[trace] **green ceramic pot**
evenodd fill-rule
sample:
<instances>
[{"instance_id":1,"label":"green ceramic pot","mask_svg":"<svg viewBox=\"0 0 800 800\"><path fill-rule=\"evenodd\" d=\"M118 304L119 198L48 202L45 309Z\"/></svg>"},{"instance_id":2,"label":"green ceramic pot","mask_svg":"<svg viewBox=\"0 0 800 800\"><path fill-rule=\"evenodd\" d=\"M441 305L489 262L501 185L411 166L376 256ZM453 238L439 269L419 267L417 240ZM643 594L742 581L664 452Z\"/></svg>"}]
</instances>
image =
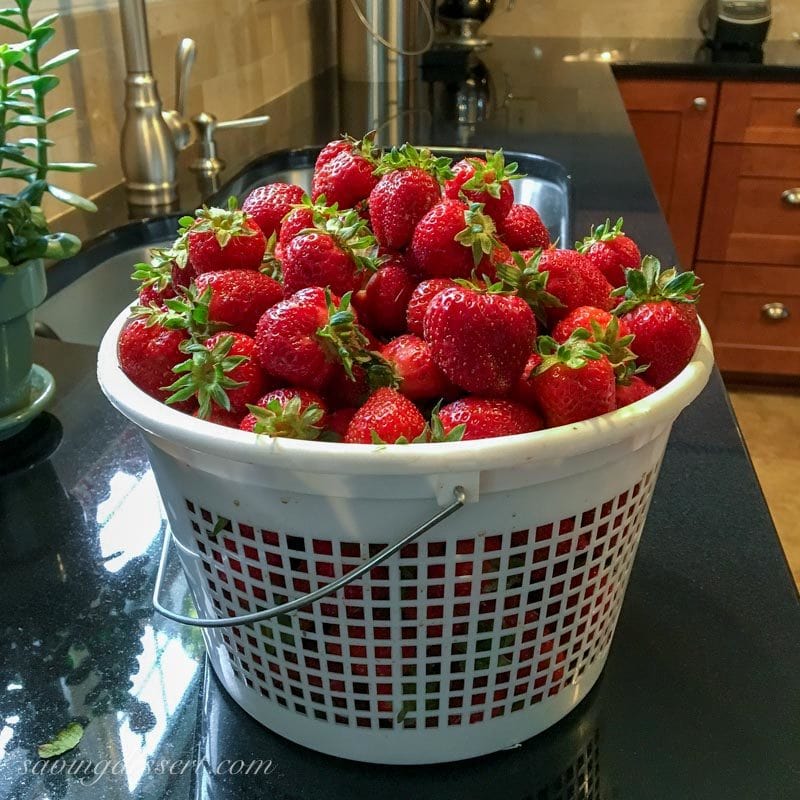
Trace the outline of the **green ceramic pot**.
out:
<instances>
[{"instance_id":1,"label":"green ceramic pot","mask_svg":"<svg viewBox=\"0 0 800 800\"><path fill-rule=\"evenodd\" d=\"M21 265L8 275L0 275L0 418L7 417L23 409L31 403L33 371L34 310L44 301L47 292L46 277L43 260L35 259Z\"/></svg>"}]
</instances>

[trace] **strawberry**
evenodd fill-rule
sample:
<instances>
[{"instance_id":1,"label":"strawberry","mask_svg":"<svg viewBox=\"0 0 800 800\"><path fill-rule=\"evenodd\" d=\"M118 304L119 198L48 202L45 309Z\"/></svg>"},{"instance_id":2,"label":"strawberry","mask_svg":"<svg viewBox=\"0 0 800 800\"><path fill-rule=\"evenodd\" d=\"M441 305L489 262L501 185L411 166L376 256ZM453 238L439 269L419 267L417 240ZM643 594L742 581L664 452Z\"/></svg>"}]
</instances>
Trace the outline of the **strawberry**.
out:
<instances>
[{"instance_id":1,"label":"strawberry","mask_svg":"<svg viewBox=\"0 0 800 800\"><path fill-rule=\"evenodd\" d=\"M521 204L514 204L504 218L497 225L499 236L512 251L519 251L528 249L545 248L550 247L550 240L549 233L536 210L530 206Z\"/></svg>"},{"instance_id":2,"label":"strawberry","mask_svg":"<svg viewBox=\"0 0 800 800\"><path fill-rule=\"evenodd\" d=\"M538 349L543 361L537 368L533 381L537 402L549 427L569 424L607 413L615 408L615 382L614 369L606 356L608 349L604 344L589 341L590 335L586 329L577 329L565 343L560 344L550 337L539 337Z\"/></svg>"},{"instance_id":3,"label":"strawberry","mask_svg":"<svg viewBox=\"0 0 800 800\"><path fill-rule=\"evenodd\" d=\"M215 408L235 414L243 414L247 405L263 393L265 386L264 376L254 357L254 339L242 333L219 333L202 342L188 340L181 344L181 351L189 355L189 359L174 366L171 371L181 376L164 389L172 393L166 400L167 404L181 403L193 398L198 401L198 417L207 418Z\"/></svg>"},{"instance_id":4,"label":"strawberry","mask_svg":"<svg viewBox=\"0 0 800 800\"><path fill-rule=\"evenodd\" d=\"M589 235L576 245L576 249L583 254L599 269L614 288L626 285L625 270L639 268L641 256L638 245L622 232L623 219L619 218L613 227L608 218L602 226L592 227Z\"/></svg>"},{"instance_id":5,"label":"strawberry","mask_svg":"<svg viewBox=\"0 0 800 800\"><path fill-rule=\"evenodd\" d=\"M395 369L399 382L399 391L411 400L418 401L431 400L447 396L458 395L458 390L445 376L433 360L429 344L421 338L411 334L405 334L394 339L382 347L381 354Z\"/></svg>"},{"instance_id":6,"label":"strawberry","mask_svg":"<svg viewBox=\"0 0 800 800\"><path fill-rule=\"evenodd\" d=\"M330 142L322 148L316 160L314 170L316 172L322 169L325 165L342 152L356 152L360 146L362 146L365 140L370 139L370 141L374 139L374 134L368 134L361 142L348 135L344 135L339 139Z\"/></svg>"},{"instance_id":7,"label":"strawberry","mask_svg":"<svg viewBox=\"0 0 800 800\"><path fill-rule=\"evenodd\" d=\"M209 320L216 323L223 323L240 332L253 335L258 321L265 311L283 298L283 289L279 283L265 274L252 270L225 270L216 272L207 272L198 276L193 283L200 294L210 288L211 294L208 312Z\"/></svg>"},{"instance_id":8,"label":"strawberry","mask_svg":"<svg viewBox=\"0 0 800 800\"><path fill-rule=\"evenodd\" d=\"M247 197L242 204L242 210L254 222L258 225L266 238L279 233L282 220L292 209L294 205L300 203L304 195L304 191L300 186L278 182L255 188Z\"/></svg>"},{"instance_id":9,"label":"strawberry","mask_svg":"<svg viewBox=\"0 0 800 800\"><path fill-rule=\"evenodd\" d=\"M381 443L404 443L413 442L426 435L426 422L417 408L408 398L391 388L381 388L376 391L354 415L347 429L345 442L366 444Z\"/></svg>"},{"instance_id":10,"label":"strawberry","mask_svg":"<svg viewBox=\"0 0 800 800\"><path fill-rule=\"evenodd\" d=\"M266 239L259 226L242 211L237 209L236 198L230 197L227 209L204 207L196 212L196 217L183 217L180 221L182 235L186 240L186 253L197 274L225 269L259 269L266 247Z\"/></svg>"},{"instance_id":11,"label":"strawberry","mask_svg":"<svg viewBox=\"0 0 800 800\"><path fill-rule=\"evenodd\" d=\"M134 265L132 279L140 283L138 298L139 305L148 306L163 307L165 301L176 296L176 290L173 283L173 270L174 262L171 250L154 248L150 250L150 260L146 262L141 262Z\"/></svg>"},{"instance_id":12,"label":"strawberry","mask_svg":"<svg viewBox=\"0 0 800 800\"><path fill-rule=\"evenodd\" d=\"M353 417L358 409L353 407L345 407L336 410L327 416L327 424L326 433L332 434L330 438L336 441L343 441L346 435L347 429Z\"/></svg>"},{"instance_id":13,"label":"strawberry","mask_svg":"<svg viewBox=\"0 0 800 800\"><path fill-rule=\"evenodd\" d=\"M485 159L477 158L467 158L457 163L453 168L454 176L444 183L444 196L453 199L465 198L467 202L483 204L485 213L498 225L502 222L513 205L514 195L510 181L524 177L517 173L518 166L515 161L506 165L502 149L495 152L487 151Z\"/></svg>"},{"instance_id":14,"label":"strawberry","mask_svg":"<svg viewBox=\"0 0 800 800\"><path fill-rule=\"evenodd\" d=\"M417 283L404 266L400 258L391 258L383 264L371 275L363 290L353 297L360 316L371 329L382 335L395 335L405 330L407 305Z\"/></svg>"},{"instance_id":15,"label":"strawberry","mask_svg":"<svg viewBox=\"0 0 800 800\"><path fill-rule=\"evenodd\" d=\"M379 161L376 172L381 177L369 196L369 217L376 238L381 246L399 251L410 242L417 223L441 198L440 182L453 174L449 167L451 159L434 157L429 150L417 150L409 144L405 144L398 149L394 148Z\"/></svg>"},{"instance_id":16,"label":"strawberry","mask_svg":"<svg viewBox=\"0 0 800 800\"><path fill-rule=\"evenodd\" d=\"M166 400L170 393L163 388L174 380L173 367L185 359L185 355L179 347L189 339L186 330L168 328L152 319L139 317L128 321L122 330L118 342L118 358L120 366L127 377L139 388L151 396L162 401Z\"/></svg>"},{"instance_id":17,"label":"strawberry","mask_svg":"<svg viewBox=\"0 0 800 800\"><path fill-rule=\"evenodd\" d=\"M241 430L277 437L311 440L319 438L327 423L325 403L320 396L313 392L302 389L283 389L271 390L254 404L248 405L249 413L242 420L239 426Z\"/></svg>"},{"instance_id":18,"label":"strawberry","mask_svg":"<svg viewBox=\"0 0 800 800\"><path fill-rule=\"evenodd\" d=\"M533 432L543 428L543 423L540 417L528 407L509 400L471 396L457 400L441 409L438 413L444 433L448 434L459 425L464 425L462 440L472 440L490 438Z\"/></svg>"},{"instance_id":19,"label":"strawberry","mask_svg":"<svg viewBox=\"0 0 800 800\"><path fill-rule=\"evenodd\" d=\"M316 201L312 201L308 195L304 194L299 203L295 205L282 221L278 237L278 243L284 249L292 239L303 231L315 227L315 218L320 217L325 220L339 216L340 214L337 204L328 205L324 195L318 197Z\"/></svg>"},{"instance_id":20,"label":"strawberry","mask_svg":"<svg viewBox=\"0 0 800 800\"><path fill-rule=\"evenodd\" d=\"M315 220L316 228L301 233L290 241L283 252L283 272L284 296L289 297L301 289L313 286L329 287L335 294L342 295L359 289L364 279L364 272L375 269L375 261L366 251L374 245L374 239L363 221L353 209L339 217L324 219L319 215Z\"/></svg>"},{"instance_id":21,"label":"strawberry","mask_svg":"<svg viewBox=\"0 0 800 800\"><path fill-rule=\"evenodd\" d=\"M298 387L318 391L335 373L337 365L343 365L351 378L354 364L372 363L374 358L364 347L366 338L357 327L355 314L350 307L350 296L346 295L340 300L331 294L329 290L310 286L269 308L260 319L256 329L256 354L263 368L269 375Z\"/></svg>"},{"instance_id":22,"label":"strawberry","mask_svg":"<svg viewBox=\"0 0 800 800\"><path fill-rule=\"evenodd\" d=\"M436 294L445 289L457 285L454 281L448 278L434 278L420 282L412 293L408 302L406 313L406 320L408 331L421 338L424 334L423 324L425 313L430 302Z\"/></svg>"},{"instance_id":23,"label":"strawberry","mask_svg":"<svg viewBox=\"0 0 800 800\"><path fill-rule=\"evenodd\" d=\"M541 363L542 359L538 352L533 352L529 357L511 393L511 399L535 410L538 410L534 380L536 370Z\"/></svg>"},{"instance_id":24,"label":"strawberry","mask_svg":"<svg viewBox=\"0 0 800 800\"><path fill-rule=\"evenodd\" d=\"M534 314L523 299L503 291L500 283L480 290L476 285L465 284L446 289L435 296L429 304L424 321L425 339L429 342L434 361L451 381L467 392L489 396L501 396L509 393L517 380L531 352L537 329Z\"/></svg>"},{"instance_id":25,"label":"strawberry","mask_svg":"<svg viewBox=\"0 0 800 800\"><path fill-rule=\"evenodd\" d=\"M367 199L378 180L374 173L377 163L376 152L372 142L374 137L368 134L362 141L342 150L316 168L312 181L312 197L315 201L323 194L330 203L337 203L340 209L352 209L360 202Z\"/></svg>"},{"instance_id":26,"label":"strawberry","mask_svg":"<svg viewBox=\"0 0 800 800\"><path fill-rule=\"evenodd\" d=\"M461 200L445 199L433 206L419 222L414 231L410 246L410 254L416 269L426 276L433 277L468 278L475 270L479 274L491 268L490 256L498 244L495 234L495 227L491 218L484 214L481 204L466 205Z\"/></svg>"},{"instance_id":27,"label":"strawberry","mask_svg":"<svg viewBox=\"0 0 800 800\"><path fill-rule=\"evenodd\" d=\"M613 311L635 336L632 348L641 362L648 364L647 382L658 389L678 375L691 360L700 337L700 325L694 305L702 288L693 272L678 273L674 268L662 271L660 262L652 256L645 256L641 268L628 270L626 274L626 286L614 290L614 295L624 299Z\"/></svg>"},{"instance_id":28,"label":"strawberry","mask_svg":"<svg viewBox=\"0 0 800 800\"><path fill-rule=\"evenodd\" d=\"M241 413L235 413L224 410L215 405L212 405L210 412L204 421L231 428L238 429L242 421L244 415ZM200 415L199 408L193 412L193 416L201 419L205 419Z\"/></svg>"},{"instance_id":29,"label":"strawberry","mask_svg":"<svg viewBox=\"0 0 800 800\"><path fill-rule=\"evenodd\" d=\"M562 279L568 274L575 276L577 280L572 292L560 298L568 310L584 305L592 306L609 311L613 306L610 294L613 288L599 271L582 255L574 250L551 248L542 251L538 270L550 272L549 290L559 297L554 287L554 281L558 278Z\"/></svg>"},{"instance_id":30,"label":"strawberry","mask_svg":"<svg viewBox=\"0 0 800 800\"><path fill-rule=\"evenodd\" d=\"M568 339L572 332L580 327L591 331L593 322L598 323L604 331L615 318L609 311L590 306L582 306L570 311L552 330L552 336L557 342L562 343ZM618 320L618 332L620 337L628 336L630 332L624 321Z\"/></svg>"},{"instance_id":31,"label":"strawberry","mask_svg":"<svg viewBox=\"0 0 800 800\"><path fill-rule=\"evenodd\" d=\"M631 404L653 393L656 390L638 375L631 375L626 384L618 380L615 389L616 408L621 408Z\"/></svg>"}]
</instances>

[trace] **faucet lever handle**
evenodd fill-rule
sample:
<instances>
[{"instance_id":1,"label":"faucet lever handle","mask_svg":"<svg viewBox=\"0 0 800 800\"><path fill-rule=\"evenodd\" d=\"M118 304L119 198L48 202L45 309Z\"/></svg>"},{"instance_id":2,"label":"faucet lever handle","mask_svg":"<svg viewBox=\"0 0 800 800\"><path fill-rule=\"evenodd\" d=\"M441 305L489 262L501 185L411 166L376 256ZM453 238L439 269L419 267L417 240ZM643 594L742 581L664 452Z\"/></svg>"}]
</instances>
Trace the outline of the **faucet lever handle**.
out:
<instances>
[{"instance_id":1,"label":"faucet lever handle","mask_svg":"<svg viewBox=\"0 0 800 800\"><path fill-rule=\"evenodd\" d=\"M254 127L266 124L270 119L269 115L264 115L219 122L215 116L207 112L202 112L192 118L200 141L201 155L190 165L190 169L206 177L213 177L219 175L225 167L225 162L217 156L216 142L214 137L217 130L226 130L239 128Z\"/></svg>"},{"instance_id":2,"label":"faucet lever handle","mask_svg":"<svg viewBox=\"0 0 800 800\"><path fill-rule=\"evenodd\" d=\"M215 125L217 130L221 130L260 126L270 122L270 115L263 115L261 116L255 116L247 118L236 119L223 122L219 122Z\"/></svg>"},{"instance_id":3,"label":"faucet lever handle","mask_svg":"<svg viewBox=\"0 0 800 800\"><path fill-rule=\"evenodd\" d=\"M180 117L184 118L188 94L190 76L195 61L197 46L194 40L188 37L180 40L176 51L175 74L175 109Z\"/></svg>"}]
</instances>

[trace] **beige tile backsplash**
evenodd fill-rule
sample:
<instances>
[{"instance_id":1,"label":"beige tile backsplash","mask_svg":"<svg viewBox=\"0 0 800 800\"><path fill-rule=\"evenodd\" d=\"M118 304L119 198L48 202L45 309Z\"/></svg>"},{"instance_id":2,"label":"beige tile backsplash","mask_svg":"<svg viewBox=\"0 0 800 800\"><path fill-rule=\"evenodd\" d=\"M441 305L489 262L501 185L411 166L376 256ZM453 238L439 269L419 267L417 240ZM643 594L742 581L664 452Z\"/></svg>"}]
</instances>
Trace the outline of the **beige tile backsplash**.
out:
<instances>
[{"instance_id":1,"label":"beige tile backsplash","mask_svg":"<svg viewBox=\"0 0 800 800\"><path fill-rule=\"evenodd\" d=\"M483 28L488 34L503 36L555 36L685 38L698 37L697 19L704 0L516 0L508 11L509 0L498 0L496 10ZM793 32L800 30L800 0L773 0L773 20L769 38L778 39L790 39Z\"/></svg>"},{"instance_id":2,"label":"beige tile backsplash","mask_svg":"<svg viewBox=\"0 0 800 800\"><path fill-rule=\"evenodd\" d=\"M188 99L188 114L193 115L204 109L222 120L244 116L336 62L333 34L334 0L174 0L146 0L153 69L165 109L174 104L174 64L176 45L183 35L196 39L198 48ZM54 125L50 133L57 143L51 152L53 159L94 161L99 167L87 173L63 175L58 181L65 187L92 197L122 182L119 149L123 112L125 67L117 2L65 13L62 1L58 35L48 48L50 55L73 46L81 49L80 58L61 70L62 84L49 97L48 109L74 105L76 114ZM63 212L63 207L52 203L46 206L49 216ZM312 30L313 19L323 32Z\"/></svg>"}]
</instances>

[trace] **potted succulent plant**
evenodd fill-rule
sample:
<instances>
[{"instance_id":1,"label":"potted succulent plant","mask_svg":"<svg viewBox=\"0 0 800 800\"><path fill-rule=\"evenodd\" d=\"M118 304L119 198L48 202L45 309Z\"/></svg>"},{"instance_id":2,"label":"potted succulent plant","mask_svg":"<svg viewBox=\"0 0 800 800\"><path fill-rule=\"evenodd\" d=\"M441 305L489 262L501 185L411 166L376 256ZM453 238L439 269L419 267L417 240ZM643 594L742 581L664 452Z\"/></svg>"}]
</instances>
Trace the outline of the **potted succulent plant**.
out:
<instances>
[{"instance_id":1,"label":"potted succulent plant","mask_svg":"<svg viewBox=\"0 0 800 800\"><path fill-rule=\"evenodd\" d=\"M49 126L74 112L71 107L49 112L46 106L47 95L58 86L59 80L54 71L76 57L78 50L69 50L48 59L43 58L42 51L55 34L54 22L59 14L51 14L33 23L30 12L31 0L15 0L15 7L0 10L0 25L12 32L16 43L0 45L0 180L4 192L0 194L0 440L16 432L43 409L53 392L53 380L47 371L32 362L34 310L46 297L45 262L70 257L80 249L80 241L72 234L51 232L40 206L45 194L71 206L90 211L96 209L92 202L58 186L50 176L54 174L81 171L95 166L87 163L52 161L48 151L55 144L48 134ZM14 193L7 191L16 185L20 188Z\"/></svg>"}]
</instances>

